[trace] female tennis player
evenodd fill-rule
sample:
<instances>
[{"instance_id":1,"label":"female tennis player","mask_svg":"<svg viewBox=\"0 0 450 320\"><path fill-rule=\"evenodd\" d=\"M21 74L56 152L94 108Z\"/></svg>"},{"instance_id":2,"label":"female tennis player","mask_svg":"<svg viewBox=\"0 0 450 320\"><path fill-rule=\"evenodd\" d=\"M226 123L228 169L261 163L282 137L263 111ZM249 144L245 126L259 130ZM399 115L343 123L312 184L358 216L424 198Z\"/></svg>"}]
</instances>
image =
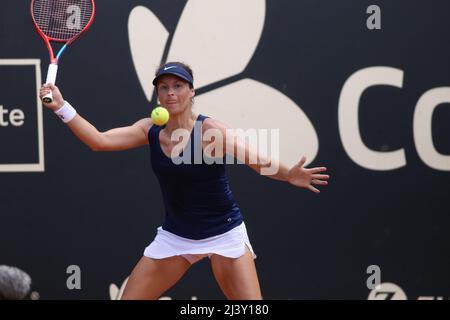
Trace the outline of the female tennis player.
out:
<instances>
[{"instance_id":1,"label":"female tennis player","mask_svg":"<svg viewBox=\"0 0 450 320\"><path fill-rule=\"evenodd\" d=\"M261 156L248 144L227 133L229 128L219 121L193 112L194 82L192 69L183 63L173 62L161 66L157 71L153 80L160 103L169 110L170 120L163 126L153 125L151 118L141 119L132 125L101 132L79 115L69 103L64 100L58 88L52 84L45 84L40 91L40 98L51 92L54 98L54 102L44 105L54 111L69 127L77 137L94 151L111 151L124 150L149 144L151 152L151 165L160 183L166 212L164 222L157 230L156 238L144 249L143 256L132 271L121 299L157 299L180 279L190 266L204 257L209 257L214 275L226 298L251 300L262 299L261 292L254 261L255 255L248 237L243 218L230 190L225 170L225 161L206 162L203 158L199 164L176 161L188 154L193 157L198 147L204 153L211 142L204 139L202 135L210 129L221 133L225 141L221 150L207 155L215 159L222 157L232 149L232 156L244 155L241 161L259 173L273 160ZM299 163L290 169L280 163L277 172L268 177L283 181L319 193L316 187L327 185L328 175L322 173L327 169L320 167L307 169L303 166L306 160L303 156ZM182 142L172 138L180 129L191 134Z\"/></svg>"}]
</instances>

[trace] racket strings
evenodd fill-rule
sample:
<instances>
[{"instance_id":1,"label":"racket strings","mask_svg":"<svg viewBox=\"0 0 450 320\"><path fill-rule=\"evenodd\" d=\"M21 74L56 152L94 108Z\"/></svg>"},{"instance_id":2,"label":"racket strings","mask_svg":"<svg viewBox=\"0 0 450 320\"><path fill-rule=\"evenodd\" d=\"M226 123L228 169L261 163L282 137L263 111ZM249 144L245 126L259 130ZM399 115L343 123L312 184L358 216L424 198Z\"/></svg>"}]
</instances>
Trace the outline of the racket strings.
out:
<instances>
[{"instance_id":1,"label":"racket strings","mask_svg":"<svg viewBox=\"0 0 450 320\"><path fill-rule=\"evenodd\" d=\"M49 38L57 40L67 41L73 38L82 32L86 27L91 19L93 12L92 0L35 0L33 8L33 15L37 25L42 32Z\"/></svg>"}]
</instances>

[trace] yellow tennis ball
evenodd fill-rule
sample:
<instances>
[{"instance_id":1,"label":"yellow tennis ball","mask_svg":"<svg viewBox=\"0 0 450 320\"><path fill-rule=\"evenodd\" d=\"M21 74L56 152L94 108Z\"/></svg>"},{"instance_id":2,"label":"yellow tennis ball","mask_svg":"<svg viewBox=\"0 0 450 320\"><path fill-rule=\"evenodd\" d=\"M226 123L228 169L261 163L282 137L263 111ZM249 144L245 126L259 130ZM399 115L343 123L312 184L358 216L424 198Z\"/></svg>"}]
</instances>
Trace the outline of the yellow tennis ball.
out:
<instances>
[{"instance_id":1,"label":"yellow tennis ball","mask_svg":"<svg viewBox=\"0 0 450 320\"><path fill-rule=\"evenodd\" d=\"M153 110L151 114L151 118L154 124L158 125L159 126L166 124L169 119L169 113L167 109L161 106L159 106L154 109Z\"/></svg>"}]
</instances>

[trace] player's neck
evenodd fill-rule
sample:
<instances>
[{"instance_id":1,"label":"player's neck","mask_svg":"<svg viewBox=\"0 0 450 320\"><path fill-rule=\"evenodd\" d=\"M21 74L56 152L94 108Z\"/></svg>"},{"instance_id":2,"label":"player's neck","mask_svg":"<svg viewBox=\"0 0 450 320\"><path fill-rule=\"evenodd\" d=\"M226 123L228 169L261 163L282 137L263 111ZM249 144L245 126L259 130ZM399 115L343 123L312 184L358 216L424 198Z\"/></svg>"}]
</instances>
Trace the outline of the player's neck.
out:
<instances>
[{"instance_id":1,"label":"player's neck","mask_svg":"<svg viewBox=\"0 0 450 320\"><path fill-rule=\"evenodd\" d=\"M175 115L170 115L169 121L168 121L164 130L169 134L173 132L174 130L179 129L185 129L191 131L195 124L195 121L197 117L197 115L192 112L191 108L185 108L187 109L183 112Z\"/></svg>"}]
</instances>

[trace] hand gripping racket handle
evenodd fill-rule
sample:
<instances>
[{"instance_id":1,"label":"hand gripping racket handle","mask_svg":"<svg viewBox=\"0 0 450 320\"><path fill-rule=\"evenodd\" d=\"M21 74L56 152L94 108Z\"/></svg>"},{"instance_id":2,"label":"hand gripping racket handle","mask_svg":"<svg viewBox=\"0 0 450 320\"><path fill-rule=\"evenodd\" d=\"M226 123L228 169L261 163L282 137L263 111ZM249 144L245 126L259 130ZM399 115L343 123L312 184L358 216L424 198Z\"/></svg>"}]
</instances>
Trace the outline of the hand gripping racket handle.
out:
<instances>
[{"instance_id":1,"label":"hand gripping racket handle","mask_svg":"<svg viewBox=\"0 0 450 320\"><path fill-rule=\"evenodd\" d=\"M51 64L50 64L48 69L46 83L56 84L56 78L58 69L58 65L53 63ZM42 98L42 101L47 104L52 102L53 101L53 97L52 92L50 92Z\"/></svg>"}]
</instances>

